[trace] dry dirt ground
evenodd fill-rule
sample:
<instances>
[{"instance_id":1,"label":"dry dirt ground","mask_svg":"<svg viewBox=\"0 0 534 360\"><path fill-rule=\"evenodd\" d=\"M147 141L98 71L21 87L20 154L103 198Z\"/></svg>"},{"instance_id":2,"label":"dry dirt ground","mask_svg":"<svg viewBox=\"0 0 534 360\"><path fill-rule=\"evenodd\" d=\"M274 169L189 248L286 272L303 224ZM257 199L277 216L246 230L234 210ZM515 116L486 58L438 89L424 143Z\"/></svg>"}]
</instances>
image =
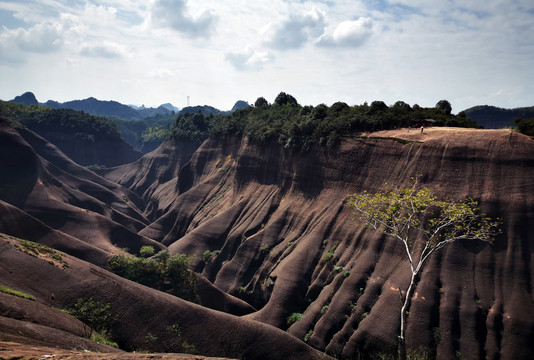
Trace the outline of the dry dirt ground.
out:
<instances>
[{"instance_id":1,"label":"dry dirt ground","mask_svg":"<svg viewBox=\"0 0 534 360\"><path fill-rule=\"evenodd\" d=\"M185 354L157 353L130 353L126 352L118 353L101 353L85 352L47 347L22 344L14 342L0 341L0 360L35 360L60 359L64 360L71 359L100 360L124 360L128 359L145 360L149 359L154 360L162 359L177 360L224 360L227 358L216 358Z\"/></svg>"}]
</instances>

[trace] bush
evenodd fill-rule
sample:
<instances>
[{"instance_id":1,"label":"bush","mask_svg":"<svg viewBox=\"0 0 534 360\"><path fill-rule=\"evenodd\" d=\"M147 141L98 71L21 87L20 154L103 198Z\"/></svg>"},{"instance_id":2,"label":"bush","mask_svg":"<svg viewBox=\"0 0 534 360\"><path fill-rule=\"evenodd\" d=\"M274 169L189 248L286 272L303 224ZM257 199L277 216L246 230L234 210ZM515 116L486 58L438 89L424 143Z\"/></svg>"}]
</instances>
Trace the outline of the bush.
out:
<instances>
[{"instance_id":1,"label":"bush","mask_svg":"<svg viewBox=\"0 0 534 360\"><path fill-rule=\"evenodd\" d=\"M139 252L142 257L147 258L153 256L155 252L154 247L145 245L141 247L140 252Z\"/></svg>"},{"instance_id":2,"label":"bush","mask_svg":"<svg viewBox=\"0 0 534 360\"><path fill-rule=\"evenodd\" d=\"M534 136L534 118L530 119L517 119L514 121L517 126L518 131L526 135L530 136Z\"/></svg>"},{"instance_id":3,"label":"bush","mask_svg":"<svg viewBox=\"0 0 534 360\"><path fill-rule=\"evenodd\" d=\"M163 291L190 301L198 302L198 296L196 293L196 278L194 273L188 269L191 259L185 255L176 255L171 257L167 250L159 252L150 259L137 257L116 256L111 258L108 263L111 271L120 276L147 286Z\"/></svg>"},{"instance_id":4,"label":"bush","mask_svg":"<svg viewBox=\"0 0 534 360\"><path fill-rule=\"evenodd\" d=\"M67 312L84 323L85 337L91 338L94 330L98 332L103 332L110 329L111 324L116 320L111 311L111 303L104 303L96 301L92 298L87 299L79 298L77 301Z\"/></svg>"},{"instance_id":5,"label":"bush","mask_svg":"<svg viewBox=\"0 0 534 360\"><path fill-rule=\"evenodd\" d=\"M287 319L287 324L290 326L298 321L300 321L301 320L303 316L302 313L292 313Z\"/></svg>"}]
</instances>

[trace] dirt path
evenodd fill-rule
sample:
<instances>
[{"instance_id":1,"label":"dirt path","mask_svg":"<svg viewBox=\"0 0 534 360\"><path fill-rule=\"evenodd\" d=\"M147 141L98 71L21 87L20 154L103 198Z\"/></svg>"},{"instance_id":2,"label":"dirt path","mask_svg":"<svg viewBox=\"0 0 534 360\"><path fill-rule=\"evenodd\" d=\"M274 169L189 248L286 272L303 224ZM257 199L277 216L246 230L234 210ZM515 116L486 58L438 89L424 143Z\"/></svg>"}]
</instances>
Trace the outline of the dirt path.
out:
<instances>
[{"instance_id":1,"label":"dirt path","mask_svg":"<svg viewBox=\"0 0 534 360\"><path fill-rule=\"evenodd\" d=\"M20 360L24 359L29 360L45 360L49 359L54 360L60 359L64 360L71 359L100 360L124 360L128 359L145 360L156 360L160 359L177 360L226 360L226 358L216 358L197 355L162 353L130 353L126 352L118 353L103 353L83 352L56 348L31 345L5 341L0 341L0 360Z\"/></svg>"}]
</instances>

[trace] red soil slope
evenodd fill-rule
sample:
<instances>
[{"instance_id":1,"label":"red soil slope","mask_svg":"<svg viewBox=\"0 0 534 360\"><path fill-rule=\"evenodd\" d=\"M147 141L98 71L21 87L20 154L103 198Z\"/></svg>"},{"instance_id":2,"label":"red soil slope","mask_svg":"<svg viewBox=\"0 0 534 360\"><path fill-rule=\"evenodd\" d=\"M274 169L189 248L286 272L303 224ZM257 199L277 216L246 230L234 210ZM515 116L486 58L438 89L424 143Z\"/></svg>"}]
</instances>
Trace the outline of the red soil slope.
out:
<instances>
[{"instance_id":1,"label":"red soil slope","mask_svg":"<svg viewBox=\"0 0 534 360\"><path fill-rule=\"evenodd\" d=\"M303 319L289 328L288 332L302 339L308 333L310 345L340 356L351 357L360 351L394 348L400 307L398 288L406 288L408 280L407 264L399 245L352 221L350 211L343 206L347 194L364 190L372 191L390 183L401 184L420 174L423 185L437 188L440 194L459 199L469 196L479 200L484 212L503 219L503 233L493 245L457 242L435 255L426 266L415 296L408 323L408 347L436 352L440 358L449 358L460 352L466 358L498 358L513 359L528 356L534 349L530 340L534 335L534 306L531 280L534 274L531 258L534 228L534 143L530 138L503 130L482 130L436 128L418 132L403 130L383 132L344 141L338 150L317 148L305 154L283 150L276 144L261 146L234 139L211 139L205 142L180 171L175 186L164 191L173 203L160 208L163 215L139 233L166 244L173 253L197 254L195 268L222 290L242 298L260 310L248 317L285 329L287 317L294 312L304 313ZM202 254L207 250L215 253L207 264L202 261ZM322 261L322 254L335 248L331 261Z\"/></svg>"}]
</instances>

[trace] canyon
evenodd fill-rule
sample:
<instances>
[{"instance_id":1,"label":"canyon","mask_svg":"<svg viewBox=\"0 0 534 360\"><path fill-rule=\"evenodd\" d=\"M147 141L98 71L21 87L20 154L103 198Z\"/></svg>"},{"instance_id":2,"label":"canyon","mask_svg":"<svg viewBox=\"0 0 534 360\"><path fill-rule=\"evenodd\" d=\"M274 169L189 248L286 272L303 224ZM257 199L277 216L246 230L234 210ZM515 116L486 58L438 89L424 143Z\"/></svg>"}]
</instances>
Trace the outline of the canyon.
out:
<instances>
[{"instance_id":1,"label":"canyon","mask_svg":"<svg viewBox=\"0 0 534 360\"><path fill-rule=\"evenodd\" d=\"M351 358L395 350L399 325L400 293L409 283L408 263L398 242L364 225L345 204L347 194L378 191L388 184L408 184L414 176L441 196L459 200L472 196L489 217L502 219L502 231L493 244L458 241L431 256L419 280L408 318L407 345L412 352L429 353L440 359L509 359L528 358L534 350L534 300L533 296L534 258L534 141L526 136L505 130L428 127L423 132L406 129L378 131L343 138L339 145L331 148L314 145L307 151L288 149L276 142L260 144L240 136L213 136L200 143L172 139L132 163L91 171L77 164L41 136L2 119L0 129L0 284L33 296L35 301L0 294L1 340L70 348L80 343L99 352L113 351L84 339L80 322L59 310L86 296L111 303L117 319L112 332L121 349L181 352L185 341L203 356L255 359ZM108 271L108 259L126 252L138 254L142 245L192 257L191 268L197 275L198 305L126 280ZM32 240L62 253L61 260L20 251L18 239ZM180 344L165 329L175 324L181 325ZM288 324L289 316L302 313L301 320ZM159 340L146 343L149 332Z\"/></svg>"}]
</instances>

